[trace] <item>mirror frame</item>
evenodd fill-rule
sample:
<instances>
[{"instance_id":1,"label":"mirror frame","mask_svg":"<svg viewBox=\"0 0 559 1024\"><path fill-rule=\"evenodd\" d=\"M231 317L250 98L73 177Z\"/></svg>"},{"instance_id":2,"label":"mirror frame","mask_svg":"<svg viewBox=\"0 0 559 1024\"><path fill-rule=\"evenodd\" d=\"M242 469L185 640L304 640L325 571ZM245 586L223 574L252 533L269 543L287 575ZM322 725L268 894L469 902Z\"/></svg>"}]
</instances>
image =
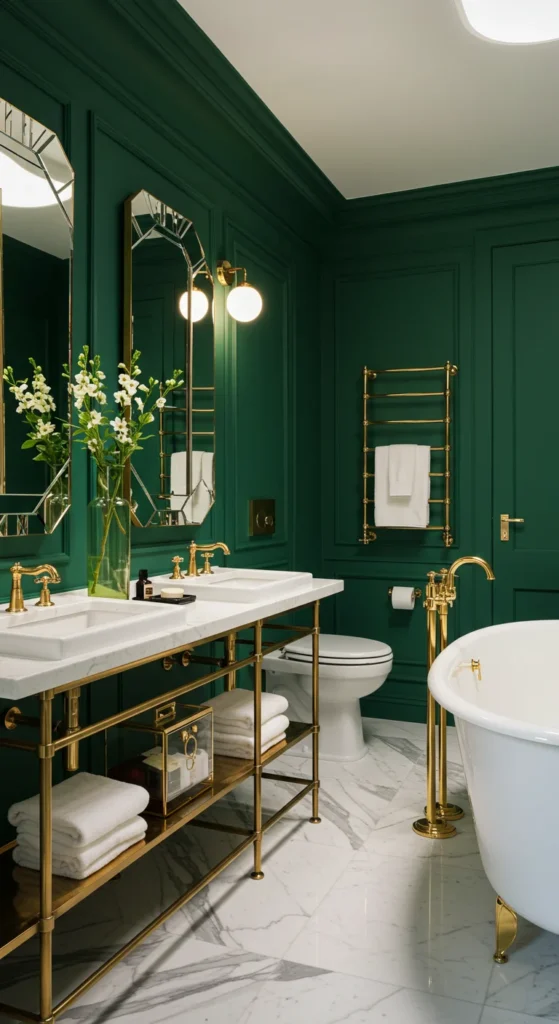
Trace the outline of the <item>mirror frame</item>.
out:
<instances>
[{"instance_id":1,"label":"mirror frame","mask_svg":"<svg viewBox=\"0 0 559 1024\"><path fill-rule=\"evenodd\" d=\"M194 320L190 317L185 318L185 358L184 362L185 394L185 447L188 454L186 469L186 492L182 511L157 510L152 497L133 465L133 458L128 462L124 478L124 496L131 502L133 525L140 527L199 526L203 521L172 521L184 514L184 508L194 493L192 482L192 462L193 438L198 435L213 436L212 500L204 518L208 515L215 502L215 441L216 435L215 402L215 325L213 318L213 294L211 307L213 340L213 374L211 387L196 387L193 383L194 353ZM123 289L123 363L130 364L134 346L133 341L133 275L134 217L132 208L134 200L140 196L145 195L158 205L164 218L178 219L179 227L173 231L175 238L169 238L172 244L179 245L185 258L187 282L188 306L192 309L192 297L193 283L197 275L202 274L209 280L213 292L214 280L202 243L192 220L159 199L146 189L141 189L124 200L124 266ZM193 392L213 390L212 431L194 431L193 426L193 414L200 410L193 409ZM154 511L147 522L140 521L136 515L132 499L132 476L151 503ZM188 233L195 237L201 257L193 263L181 240ZM165 477L165 468L159 453L160 466L159 479ZM163 429L164 411L160 411L158 435ZM168 231L167 225L162 222L162 226Z\"/></svg>"},{"instance_id":2,"label":"mirror frame","mask_svg":"<svg viewBox=\"0 0 559 1024\"><path fill-rule=\"evenodd\" d=\"M55 531L71 507L71 479L72 451L71 438L72 408L69 393L67 399L67 421L70 428L68 436L68 458L43 492L15 493L6 490L6 404L3 375L6 358L5 347L6 341L4 293L4 240L2 190L0 182L0 450L0 497L35 497L39 499L32 510L27 512L0 511L0 539L32 535L50 535ZM35 166L39 165L55 196L59 208L66 220L70 238L70 250L68 260L68 304L67 357L68 365L72 368L73 338L72 304L73 289L75 171L57 133L6 100L0 97L0 150L5 149L1 141L4 136L14 140L18 146L33 153ZM58 189L42 155L53 140L58 142L71 173L69 178ZM64 506L53 522L48 523L48 516L52 509L47 504L59 481L66 475L67 482ZM71 214L68 213L61 198L63 192L71 185ZM43 523L43 530L29 529L29 520ZM20 125L20 138L13 131L13 124ZM10 531L10 521L15 518L15 531ZM10 134L5 130L10 123Z\"/></svg>"}]
</instances>

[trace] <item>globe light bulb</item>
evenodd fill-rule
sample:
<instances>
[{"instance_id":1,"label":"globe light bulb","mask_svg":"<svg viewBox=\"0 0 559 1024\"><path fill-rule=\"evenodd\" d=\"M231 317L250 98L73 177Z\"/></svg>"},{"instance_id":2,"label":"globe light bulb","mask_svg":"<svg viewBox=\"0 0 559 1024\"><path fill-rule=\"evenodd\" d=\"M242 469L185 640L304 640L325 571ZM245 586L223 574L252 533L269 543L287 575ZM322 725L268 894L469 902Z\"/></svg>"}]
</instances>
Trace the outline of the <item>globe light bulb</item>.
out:
<instances>
[{"instance_id":1,"label":"globe light bulb","mask_svg":"<svg viewBox=\"0 0 559 1024\"><path fill-rule=\"evenodd\" d=\"M559 38L559 5L556 0L459 0L469 24L477 34L494 41L511 44L524 44L544 42Z\"/></svg>"},{"instance_id":2,"label":"globe light bulb","mask_svg":"<svg viewBox=\"0 0 559 1024\"><path fill-rule=\"evenodd\" d=\"M192 288L192 318L193 322L197 322L205 316L209 308L209 301L207 296L204 292L197 288ZM186 320L189 316L189 295L187 290L180 296L179 303L179 311Z\"/></svg>"},{"instance_id":3,"label":"globe light bulb","mask_svg":"<svg viewBox=\"0 0 559 1024\"><path fill-rule=\"evenodd\" d=\"M44 207L55 205L58 201L49 183L41 170L31 171L0 149L0 188L2 192L2 204L7 207L32 208ZM71 184L61 192L64 183L52 180L52 184L59 194L59 198L62 203L71 197L73 188Z\"/></svg>"},{"instance_id":4,"label":"globe light bulb","mask_svg":"<svg viewBox=\"0 0 559 1024\"><path fill-rule=\"evenodd\" d=\"M255 288L245 282L231 289L228 295L226 303L227 309L232 318L240 322L249 322L253 320L260 314L263 304L261 295Z\"/></svg>"}]
</instances>

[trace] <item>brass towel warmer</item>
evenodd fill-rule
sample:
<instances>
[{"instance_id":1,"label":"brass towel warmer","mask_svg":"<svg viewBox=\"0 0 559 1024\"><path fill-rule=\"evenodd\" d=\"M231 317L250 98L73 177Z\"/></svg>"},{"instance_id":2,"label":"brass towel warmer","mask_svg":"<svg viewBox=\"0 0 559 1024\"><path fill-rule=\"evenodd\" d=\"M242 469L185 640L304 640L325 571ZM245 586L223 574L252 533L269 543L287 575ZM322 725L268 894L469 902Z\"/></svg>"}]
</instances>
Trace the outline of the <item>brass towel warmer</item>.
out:
<instances>
[{"instance_id":1,"label":"brass towel warmer","mask_svg":"<svg viewBox=\"0 0 559 1024\"><path fill-rule=\"evenodd\" d=\"M170 459L172 453L167 450L168 446L165 441L165 437L184 437L185 452L192 452L193 438L202 437L215 439L215 415L214 386L194 386L174 389L173 395L185 392L185 407L167 404L159 410L159 428L160 492L158 496L161 500L171 498L170 487L170 467L165 460ZM170 413L174 414L178 412L184 413L184 430L166 429L165 414ZM193 423L193 416L203 415L211 415L211 429L205 430L195 430ZM201 398L205 397L208 392L213 407L203 408L193 408L194 393L204 393ZM192 492L192 474L191 459L187 458L186 475L186 491L188 497ZM163 393L163 383L159 390ZM212 439L212 448L216 442Z\"/></svg>"},{"instance_id":2,"label":"brass towel warmer","mask_svg":"<svg viewBox=\"0 0 559 1024\"><path fill-rule=\"evenodd\" d=\"M427 801L424 818L417 819L413 825L414 832L423 837L435 839L449 838L457 834L452 821L463 817L464 811L458 806L447 802L447 711L439 706L439 798L437 802L436 787L437 780L436 725L437 706L431 691L427 688ZM489 564L479 556L465 556L455 560L448 569L442 569L439 573L429 572L424 605L427 611L427 670L429 671L437 655L437 634L439 634L439 653L446 648L448 633L448 610L456 599L455 575L458 568L465 564L476 564L483 568L488 580L494 580L494 574ZM479 661L472 660L470 668L481 678L481 667Z\"/></svg>"},{"instance_id":3,"label":"brass towel warmer","mask_svg":"<svg viewBox=\"0 0 559 1024\"><path fill-rule=\"evenodd\" d=\"M437 424L444 425L444 444L431 446L431 452L444 452L444 472L430 472L430 478L444 478L444 498L429 498L430 505L444 505L444 525L428 525L425 529L432 531L442 531L444 545L449 548L453 543L450 524L451 484L451 464L450 460L451 446L451 379L459 372L456 366L447 361L443 366L373 370L363 367L363 413L362 417L363 439L362 445L363 461L363 533L359 543L368 544L377 539L376 528L370 525L368 519L369 505L374 504L374 499L369 496L369 480L374 478L374 473L369 471L369 454L376 450L369 445L368 427L399 424ZM378 420L368 418L368 402L377 399L444 398L444 417L424 419L423 418ZM444 374L444 389L439 391L412 391L377 393L369 393L369 385L381 374L393 374L396 373L420 373L427 374L440 373ZM392 529L419 529L411 527L395 527Z\"/></svg>"}]
</instances>

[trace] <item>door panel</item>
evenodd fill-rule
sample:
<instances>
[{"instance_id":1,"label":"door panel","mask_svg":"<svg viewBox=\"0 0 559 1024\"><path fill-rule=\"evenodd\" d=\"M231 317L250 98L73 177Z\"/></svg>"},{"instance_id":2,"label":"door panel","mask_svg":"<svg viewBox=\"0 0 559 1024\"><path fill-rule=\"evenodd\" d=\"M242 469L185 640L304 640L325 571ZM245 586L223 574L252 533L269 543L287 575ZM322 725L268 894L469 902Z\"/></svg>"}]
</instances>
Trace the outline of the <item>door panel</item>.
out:
<instances>
[{"instance_id":1,"label":"door panel","mask_svg":"<svg viewBox=\"0 0 559 1024\"><path fill-rule=\"evenodd\" d=\"M559 388L559 240L496 248L493 257L493 329L494 453L493 522L495 583L494 588L494 622L556 617L559 604ZM510 541L500 541L500 517L502 513L526 519L524 524L510 524Z\"/></svg>"}]
</instances>

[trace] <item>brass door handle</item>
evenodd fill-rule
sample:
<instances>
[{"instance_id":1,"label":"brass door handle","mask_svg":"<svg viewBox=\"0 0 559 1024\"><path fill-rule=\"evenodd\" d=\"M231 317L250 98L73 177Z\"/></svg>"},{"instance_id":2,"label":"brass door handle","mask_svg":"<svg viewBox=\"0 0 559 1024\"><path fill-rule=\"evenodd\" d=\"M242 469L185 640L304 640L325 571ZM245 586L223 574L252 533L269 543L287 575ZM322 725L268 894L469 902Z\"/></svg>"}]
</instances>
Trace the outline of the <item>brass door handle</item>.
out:
<instances>
[{"instance_id":1,"label":"brass door handle","mask_svg":"<svg viewBox=\"0 0 559 1024\"><path fill-rule=\"evenodd\" d=\"M512 518L506 513L500 515L500 537L501 541L509 541L510 538L509 533L509 527L510 523L523 523L525 522L524 518Z\"/></svg>"}]
</instances>

